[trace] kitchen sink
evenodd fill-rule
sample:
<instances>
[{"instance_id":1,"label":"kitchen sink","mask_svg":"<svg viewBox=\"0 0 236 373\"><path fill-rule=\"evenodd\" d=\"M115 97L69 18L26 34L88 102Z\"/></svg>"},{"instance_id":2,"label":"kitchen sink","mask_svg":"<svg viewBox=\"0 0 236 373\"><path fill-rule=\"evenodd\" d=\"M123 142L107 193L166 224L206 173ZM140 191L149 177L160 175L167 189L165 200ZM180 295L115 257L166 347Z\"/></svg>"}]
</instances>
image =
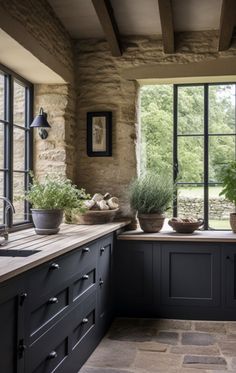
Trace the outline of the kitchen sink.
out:
<instances>
[{"instance_id":1,"label":"kitchen sink","mask_svg":"<svg viewBox=\"0 0 236 373\"><path fill-rule=\"evenodd\" d=\"M37 253L41 251L42 250L28 250L24 249L20 250L14 249L0 249L0 256L5 257L27 257Z\"/></svg>"}]
</instances>

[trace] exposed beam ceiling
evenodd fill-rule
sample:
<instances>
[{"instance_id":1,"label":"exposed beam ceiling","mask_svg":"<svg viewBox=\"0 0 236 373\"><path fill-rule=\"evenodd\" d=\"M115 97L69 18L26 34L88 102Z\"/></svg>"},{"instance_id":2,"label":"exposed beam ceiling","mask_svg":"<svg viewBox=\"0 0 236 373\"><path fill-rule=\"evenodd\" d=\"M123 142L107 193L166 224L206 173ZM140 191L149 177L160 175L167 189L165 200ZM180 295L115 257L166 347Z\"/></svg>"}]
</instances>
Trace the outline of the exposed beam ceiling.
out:
<instances>
[{"instance_id":1,"label":"exposed beam ceiling","mask_svg":"<svg viewBox=\"0 0 236 373\"><path fill-rule=\"evenodd\" d=\"M111 49L112 55L118 57L122 55L121 46L120 47L119 37L119 33L118 29L111 5L109 0L92 0L92 2L100 22L106 37Z\"/></svg>"},{"instance_id":2,"label":"exposed beam ceiling","mask_svg":"<svg viewBox=\"0 0 236 373\"><path fill-rule=\"evenodd\" d=\"M231 40L233 34L236 18L236 1L234 0L223 0L222 4L221 13L220 23L219 38L219 51L227 50L230 46Z\"/></svg>"},{"instance_id":3,"label":"exposed beam ceiling","mask_svg":"<svg viewBox=\"0 0 236 373\"><path fill-rule=\"evenodd\" d=\"M162 32L163 48L165 53L174 53L174 37L173 18L172 11L171 0L158 0L160 17L161 23Z\"/></svg>"}]
</instances>

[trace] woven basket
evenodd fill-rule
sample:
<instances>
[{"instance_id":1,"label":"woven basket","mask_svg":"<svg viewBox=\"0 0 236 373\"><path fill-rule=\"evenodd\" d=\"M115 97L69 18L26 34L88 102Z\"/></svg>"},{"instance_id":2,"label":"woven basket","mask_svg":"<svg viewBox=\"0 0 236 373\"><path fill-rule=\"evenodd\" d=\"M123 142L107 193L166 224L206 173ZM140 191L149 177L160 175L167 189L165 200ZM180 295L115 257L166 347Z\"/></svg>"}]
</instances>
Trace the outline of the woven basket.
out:
<instances>
[{"instance_id":1,"label":"woven basket","mask_svg":"<svg viewBox=\"0 0 236 373\"><path fill-rule=\"evenodd\" d=\"M103 224L107 223L112 222L116 214L119 209L117 208L118 209L110 210L100 210L102 211L96 210L88 210L86 213L82 214L72 215L71 222L71 223L76 224L94 225L99 224Z\"/></svg>"},{"instance_id":2,"label":"woven basket","mask_svg":"<svg viewBox=\"0 0 236 373\"><path fill-rule=\"evenodd\" d=\"M173 220L169 220L168 223L177 233L192 233L197 229L204 224L204 223L203 219L198 219L198 221L196 222L180 222Z\"/></svg>"}]
</instances>

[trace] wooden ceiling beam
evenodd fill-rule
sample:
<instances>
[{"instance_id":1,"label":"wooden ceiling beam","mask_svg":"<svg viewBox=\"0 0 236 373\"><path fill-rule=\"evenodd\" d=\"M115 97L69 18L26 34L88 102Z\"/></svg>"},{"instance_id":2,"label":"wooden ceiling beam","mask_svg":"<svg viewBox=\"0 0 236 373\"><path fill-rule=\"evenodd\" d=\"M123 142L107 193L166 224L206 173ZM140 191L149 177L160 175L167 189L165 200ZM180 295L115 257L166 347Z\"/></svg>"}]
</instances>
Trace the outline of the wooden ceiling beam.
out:
<instances>
[{"instance_id":1,"label":"wooden ceiling beam","mask_svg":"<svg viewBox=\"0 0 236 373\"><path fill-rule=\"evenodd\" d=\"M171 0L158 0L159 7L159 11L161 24L162 32L163 48L165 53L174 53L175 49L174 42L174 35L173 18Z\"/></svg>"},{"instance_id":2,"label":"wooden ceiling beam","mask_svg":"<svg viewBox=\"0 0 236 373\"><path fill-rule=\"evenodd\" d=\"M230 46L231 40L233 35L236 18L236 1L234 0L223 0L222 4L220 21L219 40L219 48L218 46L219 51L223 51L228 49Z\"/></svg>"},{"instance_id":3,"label":"wooden ceiling beam","mask_svg":"<svg viewBox=\"0 0 236 373\"><path fill-rule=\"evenodd\" d=\"M92 2L101 25L105 34L105 36L109 45L113 56L119 57L122 55L122 51L119 39L119 32L116 21L114 15L112 7L109 0L92 0Z\"/></svg>"}]
</instances>

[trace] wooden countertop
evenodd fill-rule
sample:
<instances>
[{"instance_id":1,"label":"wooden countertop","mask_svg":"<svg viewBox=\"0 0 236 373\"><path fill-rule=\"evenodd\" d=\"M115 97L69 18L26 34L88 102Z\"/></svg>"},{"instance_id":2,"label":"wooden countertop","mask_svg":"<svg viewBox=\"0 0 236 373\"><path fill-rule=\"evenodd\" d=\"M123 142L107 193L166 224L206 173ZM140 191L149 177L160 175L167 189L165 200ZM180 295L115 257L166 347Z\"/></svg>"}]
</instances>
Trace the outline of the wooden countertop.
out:
<instances>
[{"instance_id":1,"label":"wooden countertop","mask_svg":"<svg viewBox=\"0 0 236 373\"><path fill-rule=\"evenodd\" d=\"M33 228L9 234L9 240L8 244L4 246L0 246L0 250L5 249L9 250L13 249L22 250L39 250L41 251L27 257L6 257L0 256L0 282L4 281L26 271L39 265L60 255L70 251L75 248L82 246L105 235L115 231L127 225L130 221L125 221L121 222L116 222L98 225L84 225L62 224L59 233L55 235L37 235Z\"/></svg>"},{"instance_id":2,"label":"wooden countertop","mask_svg":"<svg viewBox=\"0 0 236 373\"><path fill-rule=\"evenodd\" d=\"M223 242L232 243L236 242L236 234L231 231L201 231L197 230L191 234L185 234L177 233L172 230L164 230L158 233L145 233L139 229L134 231L127 231L123 233L118 236L118 240L128 240L151 241L169 241L202 242Z\"/></svg>"}]
</instances>

